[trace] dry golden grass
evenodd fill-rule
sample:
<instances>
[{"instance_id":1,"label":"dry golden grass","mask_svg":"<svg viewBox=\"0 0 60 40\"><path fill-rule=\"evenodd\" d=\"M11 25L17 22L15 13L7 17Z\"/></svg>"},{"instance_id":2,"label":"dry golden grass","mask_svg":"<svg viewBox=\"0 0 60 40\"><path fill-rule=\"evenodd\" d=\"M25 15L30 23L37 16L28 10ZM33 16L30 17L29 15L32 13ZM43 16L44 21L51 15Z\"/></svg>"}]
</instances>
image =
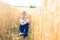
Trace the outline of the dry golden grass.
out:
<instances>
[{"instance_id":1,"label":"dry golden grass","mask_svg":"<svg viewBox=\"0 0 60 40\"><path fill-rule=\"evenodd\" d=\"M19 28L19 20L21 16L20 13L25 10L28 13L28 16L31 19L30 30L29 30L29 36L28 36L28 40L60 40L60 5L56 2L57 0L56 1L53 1L51 0L52 4L51 4L52 6L50 6L48 7L49 4L46 3L43 5L43 7L40 8L25 8L25 7L19 7L20 8L20 10L18 10L16 8L18 8L18 7L12 7L12 6L6 4L4 4L0 2L0 35L2 36L0 38L2 38L3 40L5 40L5 39L7 40L15 40L16 39L16 40L19 39L21 37L17 36L18 33L18 28ZM44 1L44 2L48 2L49 0L48 1ZM53 7L53 5L57 5ZM4 36L6 34L6 36ZM5 38L8 38L8 39ZM7 36L9 36L7 37ZM54 7L55 7L55 8ZM10 38L10 39L9 39Z\"/></svg>"}]
</instances>

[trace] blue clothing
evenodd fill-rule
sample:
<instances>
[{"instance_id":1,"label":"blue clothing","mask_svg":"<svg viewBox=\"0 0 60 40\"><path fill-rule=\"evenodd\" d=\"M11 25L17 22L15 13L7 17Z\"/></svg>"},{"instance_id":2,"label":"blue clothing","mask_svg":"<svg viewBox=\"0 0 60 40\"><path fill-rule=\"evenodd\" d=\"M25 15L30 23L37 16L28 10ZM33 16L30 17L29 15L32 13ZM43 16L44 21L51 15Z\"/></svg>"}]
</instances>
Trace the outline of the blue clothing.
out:
<instances>
[{"instance_id":1,"label":"blue clothing","mask_svg":"<svg viewBox=\"0 0 60 40\"><path fill-rule=\"evenodd\" d=\"M23 36L26 37L28 35L29 25L27 22L25 25L20 25L19 30L19 32L23 33Z\"/></svg>"}]
</instances>

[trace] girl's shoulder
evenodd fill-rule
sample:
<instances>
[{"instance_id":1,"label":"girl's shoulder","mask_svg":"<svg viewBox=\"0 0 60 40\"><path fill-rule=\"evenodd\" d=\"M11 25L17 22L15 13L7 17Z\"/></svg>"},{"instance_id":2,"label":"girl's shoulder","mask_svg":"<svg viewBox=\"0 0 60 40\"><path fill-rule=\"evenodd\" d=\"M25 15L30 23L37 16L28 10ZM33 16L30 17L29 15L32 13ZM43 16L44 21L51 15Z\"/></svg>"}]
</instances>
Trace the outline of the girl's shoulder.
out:
<instances>
[{"instance_id":1,"label":"girl's shoulder","mask_svg":"<svg viewBox=\"0 0 60 40\"><path fill-rule=\"evenodd\" d=\"M29 18L24 18L26 19L20 18L21 22L22 21L24 20L29 21Z\"/></svg>"}]
</instances>

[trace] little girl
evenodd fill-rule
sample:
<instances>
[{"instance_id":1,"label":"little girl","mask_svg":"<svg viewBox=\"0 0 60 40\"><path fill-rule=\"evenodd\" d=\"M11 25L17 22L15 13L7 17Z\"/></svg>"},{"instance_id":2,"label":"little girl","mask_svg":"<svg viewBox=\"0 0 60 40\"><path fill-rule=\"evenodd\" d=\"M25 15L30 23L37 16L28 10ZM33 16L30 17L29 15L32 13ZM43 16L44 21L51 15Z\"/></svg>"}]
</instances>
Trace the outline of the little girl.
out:
<instances>
[{"instance_id":1,"label":"little girl","mask_svg":"<svg viewBox=\"0 0 60 40\"><path fill-rule=\"evenodd\" d=\"M29 19L25 16L27 15L25 11L23 11L22 16L20 20L20 24L19 31L20 31L19 35L24 37L24 38L28 36L29 24Z\"/></svg>"}]
</instances>

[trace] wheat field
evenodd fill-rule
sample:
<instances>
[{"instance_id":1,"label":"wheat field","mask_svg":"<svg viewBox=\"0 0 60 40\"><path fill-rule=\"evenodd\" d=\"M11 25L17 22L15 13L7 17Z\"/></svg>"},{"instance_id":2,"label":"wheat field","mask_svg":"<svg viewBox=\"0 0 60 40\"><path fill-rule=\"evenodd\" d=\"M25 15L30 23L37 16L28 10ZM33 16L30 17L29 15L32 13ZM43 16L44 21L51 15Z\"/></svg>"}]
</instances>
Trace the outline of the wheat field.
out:
<instances>
[{"instance_id":1,"label":"wheat field","mask_svg":"<svg viewBox=\"0 0 60 40\"><path fill-rule=\"evenodd\" d=\"M22 11L26 11L28 15L26 16L30 18L31 22L30 26L29 27L29 34L27 38L27 40L60 40L60 6L59 2L60 4L59 0L45 0L43 3L42 7L33 8L25 7L16 7L6 4L2 2L0 2L0 40L21 40L21 37L19 36L18 35L19 31L18 33L19 24L19 20L21 16ZM18 10L19 9L21 10ZM23 40L23 37L22 39Z\"/></svg>"}]
</instances>

